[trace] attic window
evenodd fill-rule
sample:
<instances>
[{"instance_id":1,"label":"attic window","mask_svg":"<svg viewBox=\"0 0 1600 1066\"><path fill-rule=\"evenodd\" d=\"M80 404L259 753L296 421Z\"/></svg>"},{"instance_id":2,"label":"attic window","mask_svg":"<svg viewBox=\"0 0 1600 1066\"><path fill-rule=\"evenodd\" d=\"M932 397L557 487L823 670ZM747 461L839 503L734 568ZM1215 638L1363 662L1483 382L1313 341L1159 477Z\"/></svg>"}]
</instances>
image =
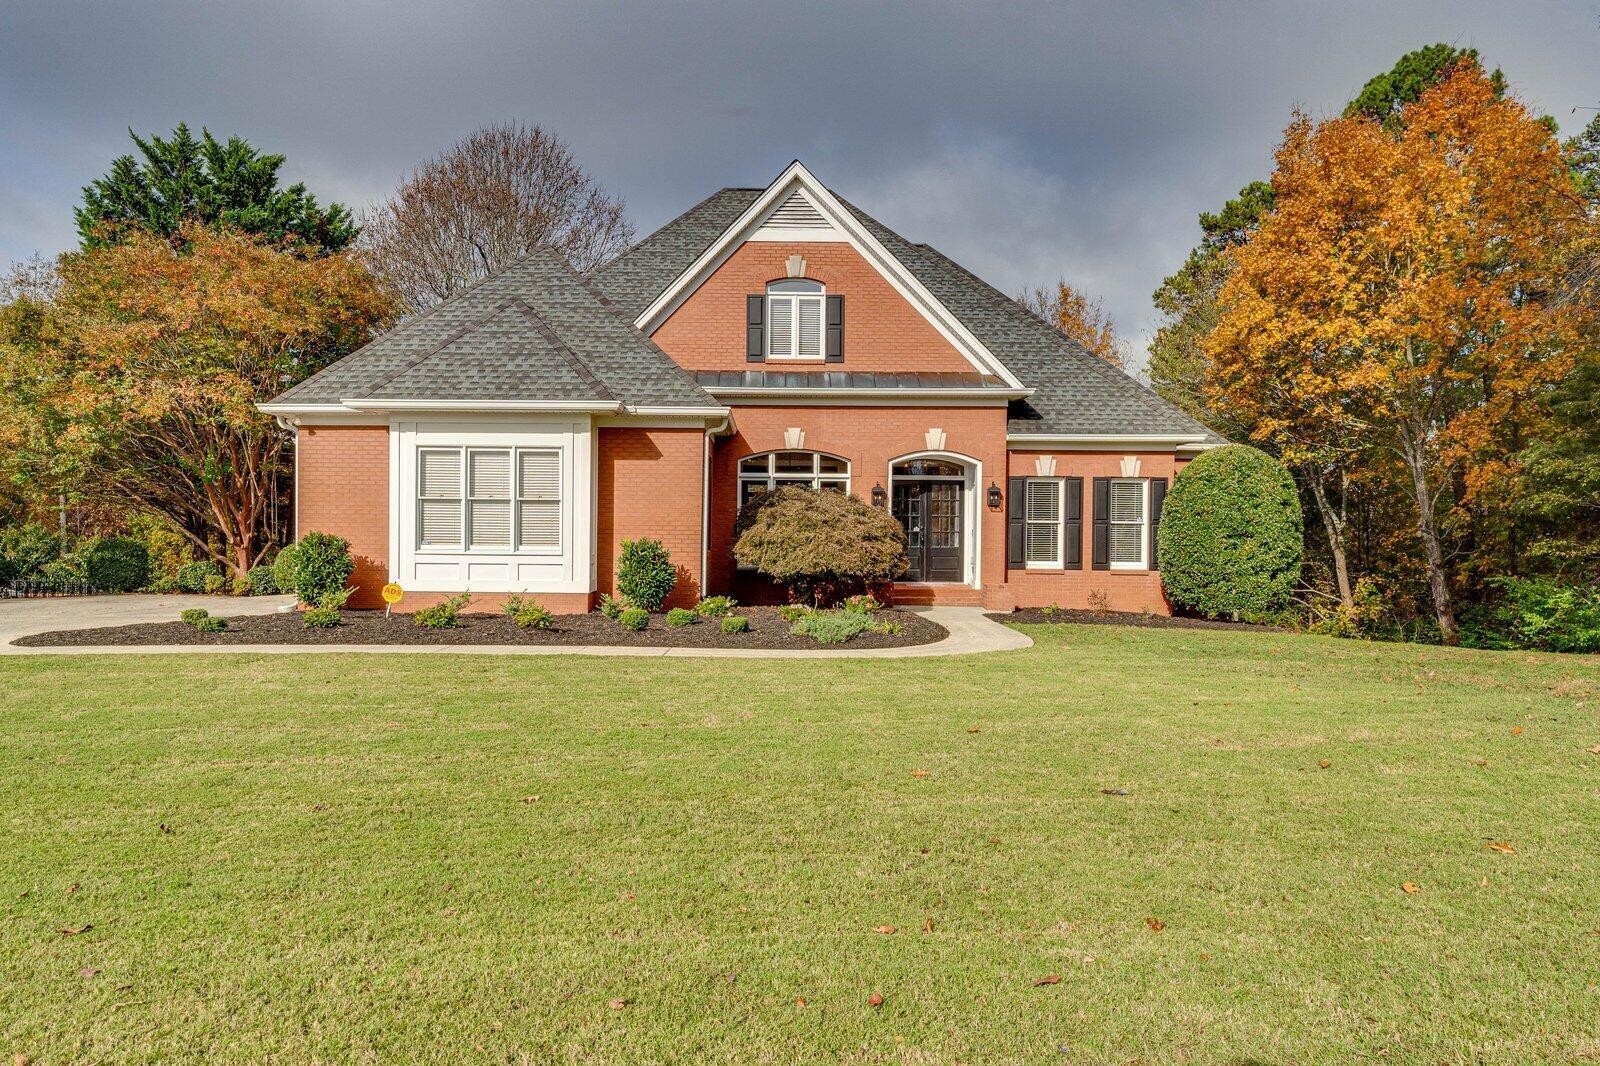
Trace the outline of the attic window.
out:
<instances>
[{"instance_id":1,"label":"attic window","mask_svg":"<svg viewBox=\"0 0 1600 1066\"><path fill-rule=\"evenodd\" d=\"M770 284L767 288L767 357L775 360L822 361L824 357L823 338L825 296L823 286L813 281L785 280Z\"/></svg>"}]
</instances>

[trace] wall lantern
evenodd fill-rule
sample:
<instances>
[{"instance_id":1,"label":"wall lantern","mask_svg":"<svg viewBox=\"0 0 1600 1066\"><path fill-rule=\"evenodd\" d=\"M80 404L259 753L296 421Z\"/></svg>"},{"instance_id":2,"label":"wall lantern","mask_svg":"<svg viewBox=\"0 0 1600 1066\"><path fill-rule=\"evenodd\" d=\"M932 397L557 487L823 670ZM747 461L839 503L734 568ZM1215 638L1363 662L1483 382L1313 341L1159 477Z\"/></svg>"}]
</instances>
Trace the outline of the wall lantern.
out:
<instances>
[{"instance_id":1,"label":"wall lantern","mask_svg":"<svg viewBox=\"0 0 1600 1066\"><path fill-rule=\"evenodd\" d=\"M886 499L886 491L881 484L875 484L871 492L871 498L872 506L880 509L884 506Z\"/></svg>"},{"instance_id":2,"label":"wall lantern","mask_svg":"<svg viewBox=\"0 0 1600 1066\"><path fill-rule=\"evenodd\" d=\"M988 506L992 509L998 509L1003 505L1002 492L999 486L992 481L987 491L987 500Z\"/></svg>"}]
</instances>

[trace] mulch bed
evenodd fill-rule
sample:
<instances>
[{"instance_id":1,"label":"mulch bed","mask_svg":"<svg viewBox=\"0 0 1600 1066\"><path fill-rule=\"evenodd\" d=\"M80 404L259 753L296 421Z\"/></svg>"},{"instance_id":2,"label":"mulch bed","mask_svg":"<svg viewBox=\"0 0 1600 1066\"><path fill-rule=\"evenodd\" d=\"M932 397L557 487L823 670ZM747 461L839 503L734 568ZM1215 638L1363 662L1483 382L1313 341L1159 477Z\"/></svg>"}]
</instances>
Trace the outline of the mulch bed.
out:
<instances>
[{"instance_id":1,"label":"mulch bed","mask_svg":"<svg viewBox=\"0 0 1600 1066\"><path fill-rule=\"evenodd\" d=\"M1027 608L1008 613L991 613L986 616L1002 623L1033 624L1079 624L1118 625L1148 628L1278 632L1285 631L1278 627L1177 616L1124 612L1061 609L1048 616L1039 608Z\"/></svg>"},{"instance_id":2,"label":"mulch bed","mask_svg":"<svg viewBox=\"0 0 1600 1066\"><path fill-rule=\"evenodd\" d=\"M18 638L14 644L27 647L173 645L249 646L267 644L304 645L607 646L825 650L906 647L936 642L948 636L945 628L917 614L891 609L877 612L877 620L893 620L904 628L899 635L866 632L841 645L822 645L809 637L793 635L776 608L748 607L736 612L750 621L750 631L723 635L718 619L705 619L688 627L668 628L664 615L652 615L645 631L631 632L598 613L555 616L555 630L524 630L499 614L462 614L457 629L428 629L417 626L408 614L386 618L381 611L346 610L338 627L308 630L297 613L230 618L225 632L203 633L180 621L52 632Z\"/></svg>"}]
</instances>

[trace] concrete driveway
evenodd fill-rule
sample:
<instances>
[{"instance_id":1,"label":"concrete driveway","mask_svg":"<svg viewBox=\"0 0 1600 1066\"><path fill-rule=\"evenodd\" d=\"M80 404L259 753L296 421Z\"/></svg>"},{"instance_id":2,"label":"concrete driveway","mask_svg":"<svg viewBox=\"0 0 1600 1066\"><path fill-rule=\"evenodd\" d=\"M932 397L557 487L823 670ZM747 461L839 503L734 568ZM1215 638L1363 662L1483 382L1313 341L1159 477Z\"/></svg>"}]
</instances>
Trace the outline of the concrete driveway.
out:
<instances>
[{"instance_id":1,"label":"concrete driveway","mask_svg":"<svg viewBox=\"0 0 1600 1066\"><path fill-rule=\"evenodd\" d=\"M117 626L148 622L175 621L183 610L199 606L218 616L229 617L269 614L294 603L293 596L235 597L200 595L134 594L117 595L0 599L0 652L11 651L9 644L21 636L50 631Z\"/></svg>"}]
</instances>

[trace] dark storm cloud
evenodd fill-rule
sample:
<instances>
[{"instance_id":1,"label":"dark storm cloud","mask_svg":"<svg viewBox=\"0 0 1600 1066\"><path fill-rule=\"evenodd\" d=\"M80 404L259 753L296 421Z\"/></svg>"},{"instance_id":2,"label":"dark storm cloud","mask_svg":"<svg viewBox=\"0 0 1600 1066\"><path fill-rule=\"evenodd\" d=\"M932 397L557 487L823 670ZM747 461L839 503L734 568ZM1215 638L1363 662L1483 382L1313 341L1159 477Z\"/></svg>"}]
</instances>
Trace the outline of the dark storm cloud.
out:
<instances>
[{"instance_id":1,"label":"dark storm cloud","mask_svg":"<svg viewBox=\"0 0 1600 1066\"><path fill-rule=\"evenodd\" d=\"M911 238L935 244L1008 292L1064 276L1102 297L1139 350L1154 318L1148 295L1194 242L1194 216L1268 170L1271 148L1296 103L1316 114L1336 111L1365 80L1407 50L1439 39L1479 48L1526 100L1576 128L1572 105L1600 102L1593 58L1600 36L1597 4L1047 4L553 4L410 2L44 4L6 0L0 15L0 259L55 252L74 243L70 210L79 188L127 148L126 129L165 131L182 119L288 154L291 176L358 208L387 193L410 166L484 122L518 119L558 130L605 185L624 196L643 233L723 184L764 184L796 155L836 189Z\"/></svg>"}]
</instances>

